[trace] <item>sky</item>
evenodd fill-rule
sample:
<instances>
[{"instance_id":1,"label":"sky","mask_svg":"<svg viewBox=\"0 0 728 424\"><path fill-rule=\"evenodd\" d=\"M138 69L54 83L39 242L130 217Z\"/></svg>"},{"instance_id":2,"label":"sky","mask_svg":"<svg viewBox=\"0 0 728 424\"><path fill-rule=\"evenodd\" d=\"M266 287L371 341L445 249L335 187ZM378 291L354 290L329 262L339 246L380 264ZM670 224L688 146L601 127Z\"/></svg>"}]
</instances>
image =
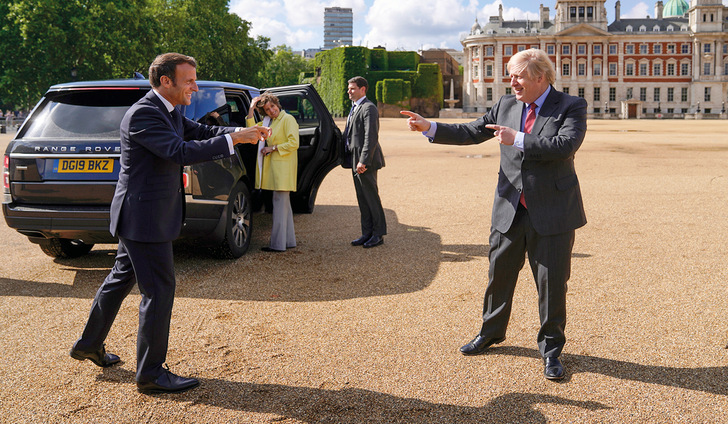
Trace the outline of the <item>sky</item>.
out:
<instances>
[{"instance_id":1,"label":"sky","mask_svg":"<svg viewBox=\"0 0 728 424\"><path fill-rule=\"evenodd\" d=\"M229 0L230 11L237 14L252 24L251 35L269 37L271 47L285 45L295 50L323 47L323 16L325 7L345 7L353 9L353 45L369 47L383 46L390 50L414 50L434 48L451 48L463 50L459 40L468 33L476 18L482 24L488 21L488 17L498 15L498 5L503 4L504 19L537 19L540 3L549 8L553 20L556 1L548 2L541 0ZM654 18L655 1L621 0L621 18L643 18L649 15ZM609 23L613 23L616 0L606 0L605 5ZM728 0L722 0L724 5L728 5Z\"/></svg>"}]
</instances>

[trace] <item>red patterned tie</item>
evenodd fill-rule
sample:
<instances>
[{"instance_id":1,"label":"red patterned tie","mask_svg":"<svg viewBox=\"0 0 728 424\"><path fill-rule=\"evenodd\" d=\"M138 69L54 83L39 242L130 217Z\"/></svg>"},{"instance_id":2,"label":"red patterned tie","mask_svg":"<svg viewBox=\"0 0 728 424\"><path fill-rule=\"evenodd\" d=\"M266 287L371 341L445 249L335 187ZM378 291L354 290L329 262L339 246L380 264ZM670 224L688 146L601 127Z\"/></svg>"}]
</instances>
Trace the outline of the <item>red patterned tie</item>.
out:
<instances>
[{"instance_id":1,"label":"red patterned tie","mask_svg":"<svg viewBox=\"0 0 728 424\"><path fill-rule=\"evenodd\" d=\"M537 106L535 102L530 104L524 125L524 133L530 134L536 119L536 115L535 110ZM525 195L521 191L520 202L526 208Z\"/></svg>"}]
</instances>

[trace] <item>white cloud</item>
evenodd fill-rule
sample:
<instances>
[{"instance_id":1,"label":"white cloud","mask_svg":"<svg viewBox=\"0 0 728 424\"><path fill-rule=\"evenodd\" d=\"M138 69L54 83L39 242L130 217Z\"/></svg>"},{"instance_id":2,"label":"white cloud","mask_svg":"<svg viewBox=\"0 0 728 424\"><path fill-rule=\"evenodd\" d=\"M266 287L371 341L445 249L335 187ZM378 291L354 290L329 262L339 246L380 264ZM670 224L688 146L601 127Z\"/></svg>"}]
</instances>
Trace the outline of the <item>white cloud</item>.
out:
<instances>
[{"instance_id":1,"label":"white cloud","mask_svg":"<svg viewBox=\"0 0 728 424\"><path fill-rule=\"evenodd\" d=\"M525 11L515 7L507 7L503 6L503 20L521 20L526 19L535 20L539 18L538 11ZM487 23L489 16L499 16L499 6L504 3L500 0L495 0L493 3L487 4L481 8L478 17L481 24Z\"/></svg>"},{"instance_id":2,"label":"white cloud","mask_svg":"<svg viewBox=\"0 0 728 424\"><path fill-rule=\"evenodd\" d=\"M647 17L650 13L650 8L645 2L640 2L635 5L629 11L625 13L620 13L621 18L636 18L643 19Z\"/></svg>"},{"instance_id":3,"label":"white cloud","mask_svg":"<svg viewBox=\"0 0 728 424\"><path fill-rule=\"evenodd\" d=\"M390 0L374 0L372 5L366 17L366 21L371 30L362 38L362 44L371 47L384 44L390 50L401 48L412 50L431 47L452 46L459 46L459 33L472 25L477 9L477 0L400 0L394 3Z\"/></svg>"}]
</instances>

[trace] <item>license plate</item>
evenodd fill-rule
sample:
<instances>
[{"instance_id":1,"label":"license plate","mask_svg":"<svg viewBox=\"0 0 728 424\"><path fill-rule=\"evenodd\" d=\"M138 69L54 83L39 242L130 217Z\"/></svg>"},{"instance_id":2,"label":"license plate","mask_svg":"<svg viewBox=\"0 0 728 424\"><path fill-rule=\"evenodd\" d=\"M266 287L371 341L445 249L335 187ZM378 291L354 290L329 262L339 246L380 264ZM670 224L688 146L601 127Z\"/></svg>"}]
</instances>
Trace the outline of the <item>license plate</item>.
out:
<instances>
[{"instance_id":1,"label":"license plate","mask_svg":"<svg viewBox=\"0 0 728 424\"><path fill-rule=\"evenodd\" d=\"M57 170L58 173L109 173L113 172L114 164L114 159L58 159Z\"/></svg>"}]
</instances>

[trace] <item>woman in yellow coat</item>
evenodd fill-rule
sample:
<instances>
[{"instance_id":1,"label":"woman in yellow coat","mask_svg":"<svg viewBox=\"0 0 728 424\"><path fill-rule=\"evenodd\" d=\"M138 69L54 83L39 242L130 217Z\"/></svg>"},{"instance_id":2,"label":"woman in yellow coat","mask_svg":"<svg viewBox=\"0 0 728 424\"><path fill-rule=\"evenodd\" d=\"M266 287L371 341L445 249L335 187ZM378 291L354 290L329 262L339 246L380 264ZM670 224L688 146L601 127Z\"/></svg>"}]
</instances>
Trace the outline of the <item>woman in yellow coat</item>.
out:
<instances>
[{"instance_id":1,"label":"woman in yellow coat","mask_svg":"<svg viewBox=\"0 0 728 424\"><path fill-rule=\"evenodd\" d=\"M247 126L263 125L271 128L272 134L259 149L256 169L255 188L273 191L273 217L270 244L261 250L272 252L281 252L296 246L296 242L292 211L290 201L290 192L297 189L297 150L299 146L299 128L295 118L282 110L279 100L275 95L266 93L253 99L246 120ZM256 108L267 117L261 122L256 124L253 113Z\"/></svg>"}]
</instances>

